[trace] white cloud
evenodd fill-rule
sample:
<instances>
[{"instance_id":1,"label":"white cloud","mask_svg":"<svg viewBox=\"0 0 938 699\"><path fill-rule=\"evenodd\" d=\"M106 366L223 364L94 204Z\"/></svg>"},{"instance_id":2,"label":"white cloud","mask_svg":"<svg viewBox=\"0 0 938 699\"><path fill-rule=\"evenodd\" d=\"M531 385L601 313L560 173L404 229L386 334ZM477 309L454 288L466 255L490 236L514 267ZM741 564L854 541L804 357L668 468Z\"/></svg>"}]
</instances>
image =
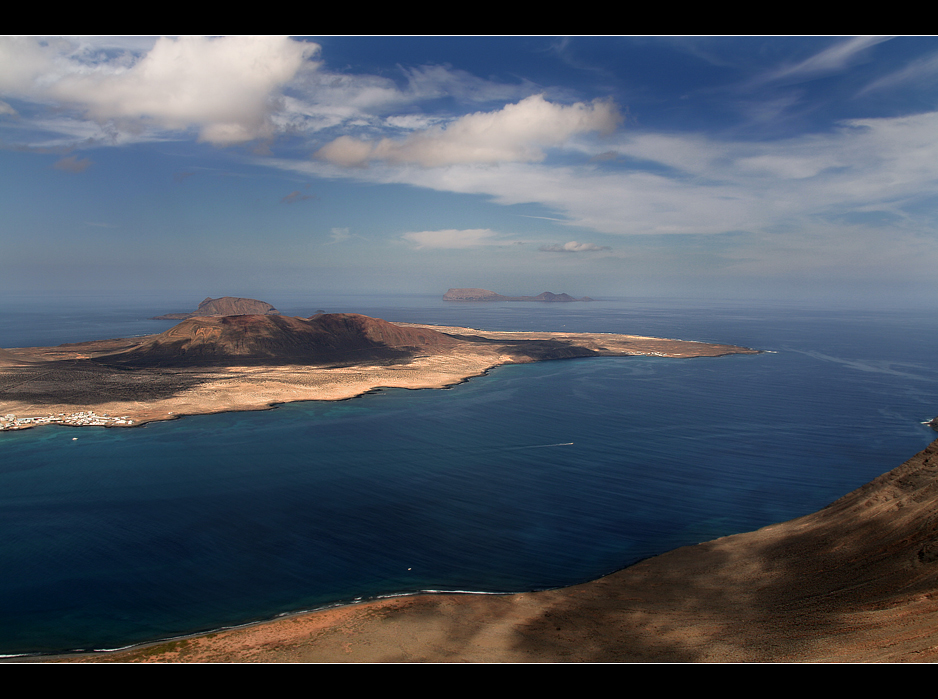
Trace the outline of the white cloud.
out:
<instances>
[{"instance_id":1,"label":"white cloud","mask_svg":"<svg viewBox=\"0 0 938 699\"><path fill-rule=\"evenodd\" d=\"M331 229L331 243L339 243L351 238L352 236L348 227L335 227Z\"/></svg>"},{"instance_id":2,"label":"white cloud","mask_svg":"<svg viewBox=\"0 0 938 699\"><path fill-rule=\"evenodd\" d=\"M406 114L408 115L391 116L384 120L385 125L395 128L410 131L423 130L431 127L444 120L442 117L435 117L423 114Z\"/></svg>"},{"instance_id":3,"label":"white cloud","mask_svg":"<svg viewBox=\"0 0 938 699\"><path fill-rule=\"evenodd\" d=\"M663 164L669 167L693 173L698 173L712 167L715 162L726 155L726 144L715 142L694 134L677 135L647 133L624 136L624 145L615 147L618 152L638 159Z\"/></svg>"},{"instance_id":4,"label":"white cloud","mask_svg":"<svg viewBox=\"0 0 938 699\"><path fill-rule=\"evenodd\" d=\"M299 94L294 107L308 114L325 114L337 116L344 120L375 112L412 101L412 97L398 89L394 81L384 77L368 75L352 75L330 72L324 70L305 75L297 85Z\"/></svg>"},{"instance_id":5,"label":"white cloud","mask_svg":"<svg viewBox=\"0 0 938 699\"><path fill-rule=\"evenodd\" d=\"M815 176L827 167L833 166L834 163L826 162L824 159L801 154L782 155L766 154L739 158L735 164L741 169L765 176L777 177L781 179L801 179Z\"/></svg>"},{"instance_id":6,"label":"white cloud","mask_svg":"<svg viewBox=\"0 0 938 699\"><path fill-rule=\"evenodd\" d=\"M505 244L505 241L500 239L499 234L489 229L470 229L464 230L446 229L446 230L411 232L406 233L401 237L410 242L415 243L418 249L428 248L445 249L463 249L487 245Z\"/></svg>"},{"instance_id":7,"label":"white cloud","mask_svg":"<svg viewBox=\"0 0 938 699\"><path fill-rule=\"evenodd\" d=\"M468 163L491 164L510 162L538 162L545 158L542 148L562 145L572 136L590 132L611 133L622 119L612 102L596 100L588 104L582 102L567 106L549 102L541 95L535 95L497 111L472 113L455 120L444 127L437 126L415 133L401 141L386 138L374 143L345 136L338 138L318 151L316 156L331 163L344 166L363 166L375 160L397 163L416 163L426 168Z\"/></svg>"},{"instance_id":8,"label":"white cloud","mask_svg":"<svg viewBox=\"0 0 938 699\"><path fill-rule=\"evenodd\" d=\"M53 70L58 53L55 48L43 44L36 39L28 37L0 37L0 91L8 94L21 95L32 91L37 80ZM64 48L60 44L59 49Z\"/></svg>"},{"instance_id":9,"label":"white cloud","mask_svg":"<svg viewBox=\"0 0 938 699\"><path fill-rule=\"evenodd\" d=\"M365 167L372 155L374 149L370 143L347 136L341 136L318 151L317 156L333 164L345 167Z\"/></svg>"},{"instance_id":10,"label":"white cloud","mask_svg":"<svg viewBox=\"0 0 938 699\"><path fill-rule=\"evenodd\" d=\"M560 252L564 253L577 252L589 252L608 251L612 249L607 246L598 246L592 243L580 243L576 241L570 241L564 244L542 245L539 249L545 252Z\"/></svg>"},{"instance_id":11,"label":"white cloud","mask_svg":"<svg viewBox=\"0 0 938 699\"><path fill-rule=\"evenodd\" d=\"M477 77L465 71L437 65L427 65L407 70L408 92L423 99L444 97L473 102L506 101L517 99L523 94L530 94L536 91L533 83L525 82L520 85L497 83Z\"/></svg>"},{"instance_id":12,"label":"white cloud","mask_svg":"<svg viewBox=\"0 0 938 699\"><path fill-rule=\"evenodd\" d=\"M46 139L74 145L82 140L81 133L94 132L91 142L116 144L180 138L180 133L195 129L201 140L221 145L268 137L280 132L311 133L339 127L376 135L376 139L396 133L424 130L453 118L413 112L412 105L441 98L466 103L516 101L536 91L530 82L497 83L448 66L399 67L404 83L382 76L327 71L322 63L309 60L320 52L320 46L283 37L160 38L146 37L88 37L72 38L0 37L0 94L55 108L55 118L24 117L29 123L57 134ZM8 106L0 114L14 114Z\"/></svg>"},{"instance_id":13,"label":"white cloud","mask_svg":"<svg viewBox=\"0 0 938 699\"><path fill-rule=\"evenodd\" d=\"M464 103L475 103L489 101L515 101L535 92L531 83L511 84L496 83L447 66L422 66L411 69L399 68L407 82L402 88L392 79L382 76L333 72L322 67L314 72L308 71L291 82L291 94L283 98L283 109L273 119L282 130L311 133L340 126L373 133L379 138L393 132L423 130L442 122L452 120L451 116L437 116L412 110L412 105L443 98ZM394 113L403 110L407 113Z\"/></svg>"},{"instance_id":14,"label":"white cloud","mask_svg":"<svg viewBox=\"0 0 938 699\"><path fill-rule=\"evenodd\" d=\"M584 153L587 157L613 149L624 157L624 163L634 158L643 169L623 169L619 160L610 169L600 164L549 166L539 163L506 162L495 168L461 163L433 170L414 164L371 163L369 168L350 169L323 162L268 161L272 165L328 177L345 177L373 182L408 184L441 191L483 195L502 205L538 203L567 224L608 234L714 234L737 231L812 229L820 224L874 212L889 230L925 231L938 225L938 218L932 206L921 206L938 192L938 112L905 117L846 121L832 132L765 142L728 142L699 135L623 134Z\"/></svg>"},{"instance_id":15,"label":"white cloud","mask_svg":"<svg viewBox=\"0 0 938 699\"><path fill-rule=\"evenodd\" d=\"M74 105L99 122L115 120L125 129L140 130L149 126L177 130L198 128L201 140L221 145L242 142L271 134L270 114L277 108L278 91L305 67L315 66L307 60L319 50L319 46L282 37L235 37L209 38L200 37L160 38L146 54L135 60L126 54L106 60L96 55L90 60L87 52L76 51L73 44L60 40L45 44L37 39L0 39L0 89L29 99L52 100Z\"/></svg>"}]
</instances>

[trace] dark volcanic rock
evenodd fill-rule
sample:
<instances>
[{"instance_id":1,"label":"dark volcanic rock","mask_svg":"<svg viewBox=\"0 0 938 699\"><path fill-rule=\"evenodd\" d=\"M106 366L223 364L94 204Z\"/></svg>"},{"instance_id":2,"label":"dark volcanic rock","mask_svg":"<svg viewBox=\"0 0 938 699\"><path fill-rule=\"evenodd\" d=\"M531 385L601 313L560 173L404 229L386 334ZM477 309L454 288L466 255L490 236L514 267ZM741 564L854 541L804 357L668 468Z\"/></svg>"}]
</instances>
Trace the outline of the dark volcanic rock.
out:
<instances>
[{"instance_id":1,"label":"dark volcanic rock","mask_svg":"<svg viewBox=\"0 0 938 699\"><path fill-rule=\"evenodd\" d=\"M538 361L598 356L601 354L592 349L575 345L568 342L555 340L520 340L512 342L505 342L506 352L516 360L529 360Z\"/></svg>"},{"instance_id":2,"label":"dark volcanic rock","mask_svg":"<svg viewBox=\"0 0 938 699\"><path fill-rule=\"evenodd\" d=\"M280 315L279 311L268 303L254 299L235 297L223 297L216 299L208 297L200 303L198 308L195 312L185 313L171 313L156 317L153 319L166 320L182 320L194 317L211 316L252 315Z\"/></svg>"},{"instance_id":3,"label":"dark volcanic rock","mask_svg":"<svg viewBox=\"0 0 938 699\"><path fill-rule=\"evenodd\" d=\"M96 359L101 363L134 366L228 366L246 364L302 364L311 365L370 359L399 360L406 359L422 348L449 346L456 343L451 337L431 330L400 327L382 320L356 314L321 314L308 319L275 315L247 315L198 317L187 319L161 334L149 337L132 349Z\"/></svg>"}]
</instances>

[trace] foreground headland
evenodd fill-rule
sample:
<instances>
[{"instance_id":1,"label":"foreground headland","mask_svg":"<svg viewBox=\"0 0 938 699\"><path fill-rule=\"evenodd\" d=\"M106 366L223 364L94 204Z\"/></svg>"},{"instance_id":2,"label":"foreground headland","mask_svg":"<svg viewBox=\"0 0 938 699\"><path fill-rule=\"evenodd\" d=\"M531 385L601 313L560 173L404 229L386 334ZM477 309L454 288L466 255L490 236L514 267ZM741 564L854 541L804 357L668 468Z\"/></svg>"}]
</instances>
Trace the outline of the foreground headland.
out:
<instances>
[{"instance_id":1,"label":"foreground headland","mask_svg":"<svg viewBox=\"0 0 938 699\"><path fill-rule=\"evenodd\" d=\"M393 323L357 314L318 314L308 319L269 314L192 317L157 335L43 347L0 349L0 429L21 429L43 424L130 426L187 415L266 409L276 404L295 401L347 399L381 387L418 389L449 387L503 364L581 357L622 356L698 357L759 352L737 346L604 333L494 332L466 328Z\"/></svg>"},{"instance_id":2,"label":"foreground headland","mask_svg":"<svg viewBox=\"0 0 938 699\"><path fill-rule=\"evenodd\" d=\"M904 464L815 513L785 523L674 550L595 581L559 590L507 595L428 595L382 600L311 613L117 653L69 658L74 661L167 662L919 662L938 661L938 440Z\"/></svg>"}]
</instances>

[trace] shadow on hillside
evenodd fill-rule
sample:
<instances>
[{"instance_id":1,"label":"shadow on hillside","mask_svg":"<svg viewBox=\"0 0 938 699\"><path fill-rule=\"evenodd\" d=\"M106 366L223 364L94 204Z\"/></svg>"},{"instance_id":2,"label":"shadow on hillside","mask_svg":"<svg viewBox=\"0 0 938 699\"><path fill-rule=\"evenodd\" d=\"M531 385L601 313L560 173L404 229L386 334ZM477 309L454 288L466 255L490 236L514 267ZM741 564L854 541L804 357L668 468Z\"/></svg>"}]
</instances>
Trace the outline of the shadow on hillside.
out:
<instances>
[{"instance_id":1,"label":"shadow on hillside","mask_svg":"<svg viewBox=\"0 0 938 699\"><path fill-rule=\"evenodd\" d=\"M889 623L904 623L902 605L914 597L938 591L938 488L938 441L903 466L815 514L774 527L681 549L643 562L593 583L553 593L549 607L534 621L519 629L515 649L526 654L599 662L628 661L767 661L808 659L822 639L827 648L862 644L870 633L859 631L848 616L866 610L895 610L883 616L880 643L889 644ZM921 641L929 647L935 644L934 636Z\"/></svg>"}]
</instances>

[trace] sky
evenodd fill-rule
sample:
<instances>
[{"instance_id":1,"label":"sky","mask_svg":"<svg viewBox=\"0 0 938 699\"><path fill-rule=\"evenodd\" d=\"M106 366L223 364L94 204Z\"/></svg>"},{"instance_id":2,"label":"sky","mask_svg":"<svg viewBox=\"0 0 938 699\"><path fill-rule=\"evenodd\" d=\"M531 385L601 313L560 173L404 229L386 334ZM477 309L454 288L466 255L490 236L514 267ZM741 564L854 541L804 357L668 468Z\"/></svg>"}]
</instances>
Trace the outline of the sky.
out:
<instances>
[{"instance_id":1,"label":"sky","mask_svg":"<svg viewBox=\"0 0 938 699\"><path fill-rule=\"evenodd\" d=\"M604 298L656 296L922 306L938 289L938 37L0 37L0 293L191 293L195 299L232 295L276 300L278 293L442 294L450 287L481 287L509 295L557 293Z\"/></svg>"}]
</instances>

